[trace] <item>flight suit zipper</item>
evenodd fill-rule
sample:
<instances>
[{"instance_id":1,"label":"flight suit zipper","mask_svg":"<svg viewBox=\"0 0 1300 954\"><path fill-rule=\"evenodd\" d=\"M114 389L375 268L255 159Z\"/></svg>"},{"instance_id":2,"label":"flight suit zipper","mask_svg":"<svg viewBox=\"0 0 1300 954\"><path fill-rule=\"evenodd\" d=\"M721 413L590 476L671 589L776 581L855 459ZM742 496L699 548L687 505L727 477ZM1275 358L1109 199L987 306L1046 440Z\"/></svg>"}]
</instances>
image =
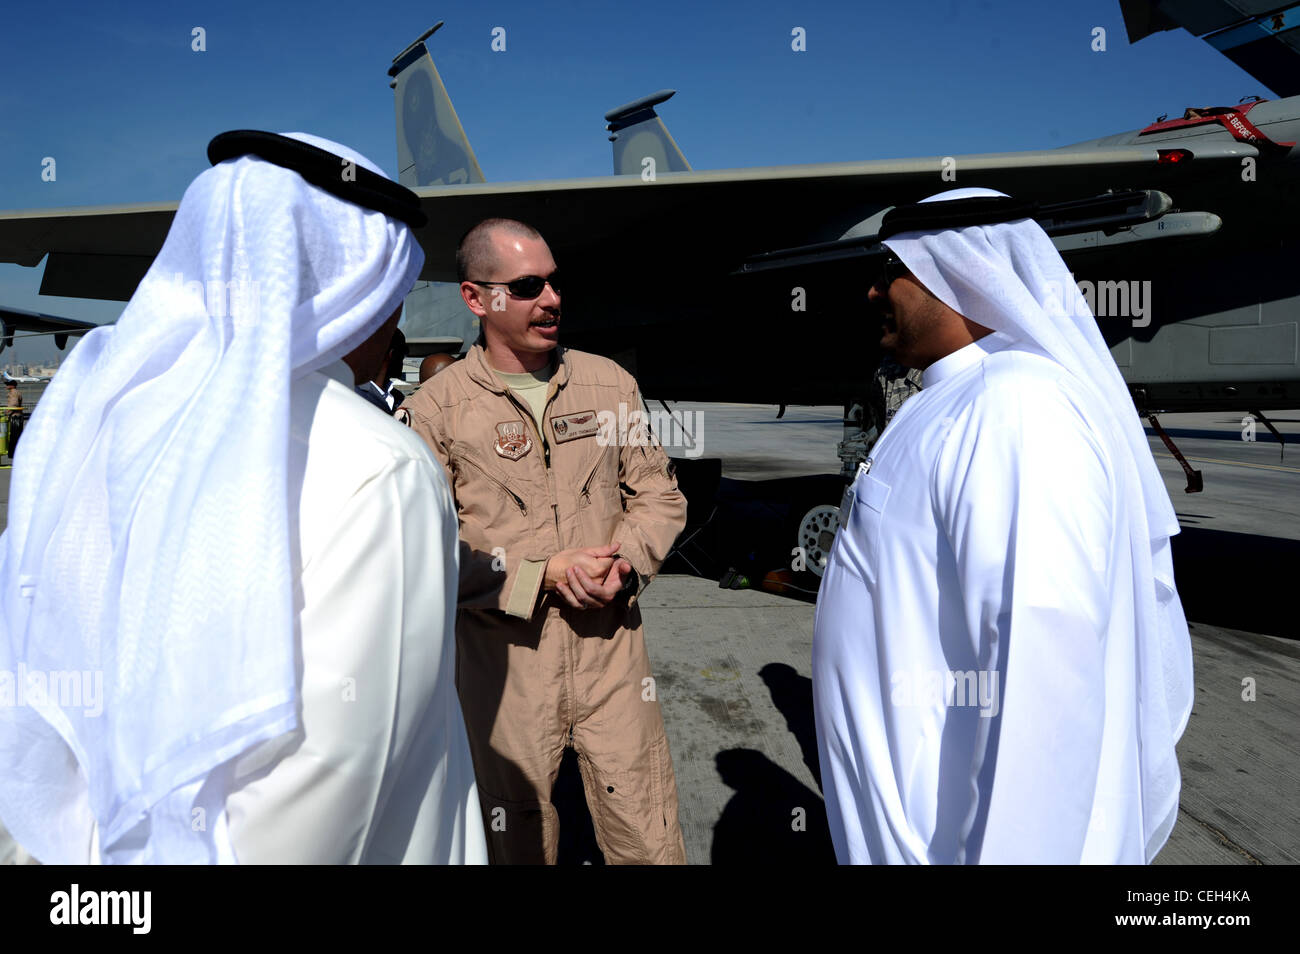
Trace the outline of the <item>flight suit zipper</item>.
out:
<instances>
[{"instance_id":1,"label":"flight suit zipper","mask_svg":"<svg viewBox=\"0 0 1300 954\"><path fill-rule=\"evenodd\" d=\"M550 449L549 444L543 437L540 423L535 421L530 407L525 407L511 389L507 388L505 393L508 399L520 414L523 419L531 426L543 453L544 465L546 469L550 470ZM548 396L547 408L551 399ZM546 408L544 406L543 415L544 417Z\"/></svg>"},{"instance_id":2,"label":"flight suit zipper","mask_svg":"<svg viewBox=\"0 0 1300 954\"><path fill-rule=\"evenodd\" d=\"M537 440L541 444L549 494L553 513L553 520L556 536L556 544L559 549L564 549L558 511L558 499L554 482L554 472L551 466L551 451L549 443L543 438L543 422L535 419L530 408L525 406L511 388L507 386L499 390L497 385L488 390L504 395L521 416L532 428ZM558 395L559 388L553 377L548 383L548 392L541 416L544 421L552 403ZM522 500L499 481L489 477L514 497L523 512L527 512ZM555 373L560 372L557 365Z\"/></svg>"},{"instance_id":3,"label":"flight suit zipper","mask_svg":"<svg viewBox=\"0 0 1300 954\"><path fill-rule=\"evenodd\" d=\"M525 408L512 390L506 389L506 396L528 423L532 425L534 432L543 451L544 468L546 472L548 490L551 500L558 549L565 549L561 538L558 511L558 502L554 484L554 473L551 467L549 443L544 439L542 432L542 423L535 420L530 408ZM548 384L548 395L541 415L544 420L551 403L559 392L552 382Z\"/></svg>"},{"instance_id":4,"label":"flight suit zipper","mask_svg":"<svg viewBox=\"0 0 1300 954\"><path fill-rule=\"evenodd\" d=\"M542 436L542 422L536 420L530 408L525 408L520 400L511 389L507 388L504 394L533 430L542 448L548 491L550 497L558 550L566 549L561 535L554 470L551 466L549 443ZM567 720L571 726L575 719L576 677L575 671L576 661L574 647L569 639L563 639L563 646L565 677L567 689ZM558 388L553 381L548 384L548 395L541 415L544 420L552 402L558 394Z\"/></svg>"},{"instance_id":5,"label":"flight suit zipper","mask_svg":"<svg viewBox=\"0 0 1300 954\"><path fill-rule=\"evenodd\" d=\"M562 640L565 660L565 677L567 685L567 707L566 718L572 734L572 726L576 718L576 648L571 637ZM555 472L551 466L549 443L543 440L544 456L548 490L550 494L556 537L557 547L561 550L565 549L565 543L562 537L558 509L558 496L555 481ZM551 404L558 395L559 388L553 380L548 384L548 393L541 415L542 420L534 422L540 439L542 428ZM529 419L533 418L530 412Z\"/></svg>"}]
</instances>

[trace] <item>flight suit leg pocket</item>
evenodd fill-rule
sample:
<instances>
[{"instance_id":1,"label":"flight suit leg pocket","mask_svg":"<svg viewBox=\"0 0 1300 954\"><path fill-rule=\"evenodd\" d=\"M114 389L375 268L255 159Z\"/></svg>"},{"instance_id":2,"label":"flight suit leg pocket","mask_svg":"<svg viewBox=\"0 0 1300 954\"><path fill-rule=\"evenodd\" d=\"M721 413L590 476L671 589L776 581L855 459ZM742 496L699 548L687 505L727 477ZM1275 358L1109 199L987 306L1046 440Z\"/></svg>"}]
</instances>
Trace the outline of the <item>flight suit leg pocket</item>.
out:
<instances>
[{"instance_id":1,"label":"flight suit leg pocket","mask_svg":"<svg viewBox=\"0 0 1300 954\"><path fill-rule=\"evenodd\" d=\"M650 788L639 784L632 774L597 765L590 757L580 752L579 763L597 841L607 864L650 864L651 860L644 833L645 821L652 812Z\"/></svg>"},{"instance_id":2,"label":"flight suit leg pocket","mask_svg":"<svg viewBox=\"0 0 1300 954\"><path fill-rule=\"evenodd\" d=\"M647 833L647 844L652 864L686 864L684 838L680 828L678 813L678 796L672 763L666 735L661 735L650 748L653 803L653 813Z\"/></svg>"},{"instance_id":3,"label":"flight suit leg pocket","mask_svg":"<svg viewBox=\"0 0 1300 954\"><path fill-rule=\"evenodd\" d=\"M532 800L521 801L504 799L479 789L490 864L555 864L558 850L558 814L550 801Z\"/></svg>"},{"instance_id":4,"label":"flight suit leg pocket","mask_svg":"<svg viewBox=\"0 0 1300 954\"><path fill-rule=\"evenodd\" d=\"M678 796L666 737L661 735L644 752L644 756L631 771L604 770L587 757L580 755L580 764L598 842L608 864L685 864L684 841L678 818Z\"/></svg>"}]
</instances>

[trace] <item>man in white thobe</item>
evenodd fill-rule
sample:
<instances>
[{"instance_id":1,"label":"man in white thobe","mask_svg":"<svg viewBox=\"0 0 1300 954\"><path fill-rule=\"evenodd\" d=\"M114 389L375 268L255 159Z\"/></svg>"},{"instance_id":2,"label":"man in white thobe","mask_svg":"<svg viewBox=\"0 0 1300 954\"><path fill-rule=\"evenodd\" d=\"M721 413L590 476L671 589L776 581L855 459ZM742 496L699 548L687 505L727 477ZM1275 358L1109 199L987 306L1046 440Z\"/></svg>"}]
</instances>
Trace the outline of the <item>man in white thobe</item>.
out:
<instances>
[{"instance_id":1,"label":"man in white thobe","mask_svg":"<svg viewBox=\"0 0 1300 954\"><path fill-rule=\"evenodd\" d=\"M295 527L302 565L300 627L304 643L301 730L266 744L235 770L235 787L225 802L234 854L243 863L487 863L472 763L455 686L454 618L457 592L457 519L446 476L416 435L354 394L354 370L342 360L295 380L291 389L291 454L303 463L300 489L295 482L289 497L298 500ZM286 751L264 777L258 762Z\"/></svg>"},{"instance_id":2,"label":"man in white thobe","mask_svg":"<svg viewBox=\"0 0 1300 954\"><path fill-rule=\"evenodd\" d=\"M315 137L243 131L219 135L208 148L213 166L186 190L163 248L115 326L86 334L43 396L13 481L8 528L0 542L0 675L20 673L21 701L0 708L0 818L20 843L44 863L361 862L486 863L486 847L465 730L454 685L454 615L457 586L457 521L446 477L418 437L354 393L391 343L401 306L424 261L412 229L424 220L416 198L351 149Z\"/></svg>"},{"instance_id":3,"label":"man in white thobe","mask_svg":"<svg viewBox=\"0 0 1300 954\"><path fill-rule=\"evenodd\" d=\"M1188 631L1173 581L1169 542L1178 525L1123 382L1071 277L1044 231L1000 193L970 188L943 194L886 216L880 235L892 255L870 296L885 326L882 344L905 366L923 369L922 390L902 405L846 493L842 523L819 593L813 651L814 704L823 785L834 846L840 863L1145 863L1164 845L1176 817L1180 777L1174 749L1190 711L1192 680Z\"/></svg>"}]
</instances>

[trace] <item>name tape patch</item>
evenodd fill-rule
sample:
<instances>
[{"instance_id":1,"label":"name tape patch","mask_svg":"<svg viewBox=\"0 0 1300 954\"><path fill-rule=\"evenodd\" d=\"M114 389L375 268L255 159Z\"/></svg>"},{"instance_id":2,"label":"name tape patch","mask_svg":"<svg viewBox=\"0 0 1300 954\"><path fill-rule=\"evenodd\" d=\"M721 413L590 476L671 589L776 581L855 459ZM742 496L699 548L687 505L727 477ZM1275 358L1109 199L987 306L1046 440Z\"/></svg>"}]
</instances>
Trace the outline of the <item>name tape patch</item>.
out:
<instances>
[{"instance_id":1,"label":"name tape patch","mask_svg":"<svg viewBox=\"0 0 1300 954\"><path fill-rule=\"evenodd\" d=\"M563 443L569 441L593 436L599 432L600 428L595 410L587 410L551 418L552 429L557 443Z\"/></svg>"}]
</instances>

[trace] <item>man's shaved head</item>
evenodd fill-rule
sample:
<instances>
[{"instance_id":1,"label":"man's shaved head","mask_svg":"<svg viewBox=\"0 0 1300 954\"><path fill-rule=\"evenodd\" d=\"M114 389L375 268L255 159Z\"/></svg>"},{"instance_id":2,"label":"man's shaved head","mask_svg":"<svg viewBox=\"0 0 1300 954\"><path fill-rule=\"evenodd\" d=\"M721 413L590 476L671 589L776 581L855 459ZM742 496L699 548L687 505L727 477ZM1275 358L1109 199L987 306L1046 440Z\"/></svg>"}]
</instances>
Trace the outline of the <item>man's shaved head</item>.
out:
<instances>
[{"instance_id":1,"label":"man's shaved head","mask_svg":"<svg viewBox=\"0 0 1300 954\"><path fill-rule=\"evenodd\" d=\"M561 318L558 269L546 241L535 229L515 220L489 219L478 224L462 239L458 252L459 289L464 303L479 320L485 349L495 368L510 374L536 370L548 363L558 342L559 322ZM516 280L530 277L535 279L520 287L506 291Z\"/></svg>"},{"instance_id":2,"label":"man's shaved head","mask_svg":"<svg viewBox=\"0 0 1300 954\"><path fill-rule=\"evenodd\" d=\"M499 231L521 238L536 240L542 239L540 233L530 225L516 220L504 218L490 218L482 221L469 230L462 238L458 246L456 261L458 281L486 280L496 265L493 237Z\"/></svg>"}]
</instances>

